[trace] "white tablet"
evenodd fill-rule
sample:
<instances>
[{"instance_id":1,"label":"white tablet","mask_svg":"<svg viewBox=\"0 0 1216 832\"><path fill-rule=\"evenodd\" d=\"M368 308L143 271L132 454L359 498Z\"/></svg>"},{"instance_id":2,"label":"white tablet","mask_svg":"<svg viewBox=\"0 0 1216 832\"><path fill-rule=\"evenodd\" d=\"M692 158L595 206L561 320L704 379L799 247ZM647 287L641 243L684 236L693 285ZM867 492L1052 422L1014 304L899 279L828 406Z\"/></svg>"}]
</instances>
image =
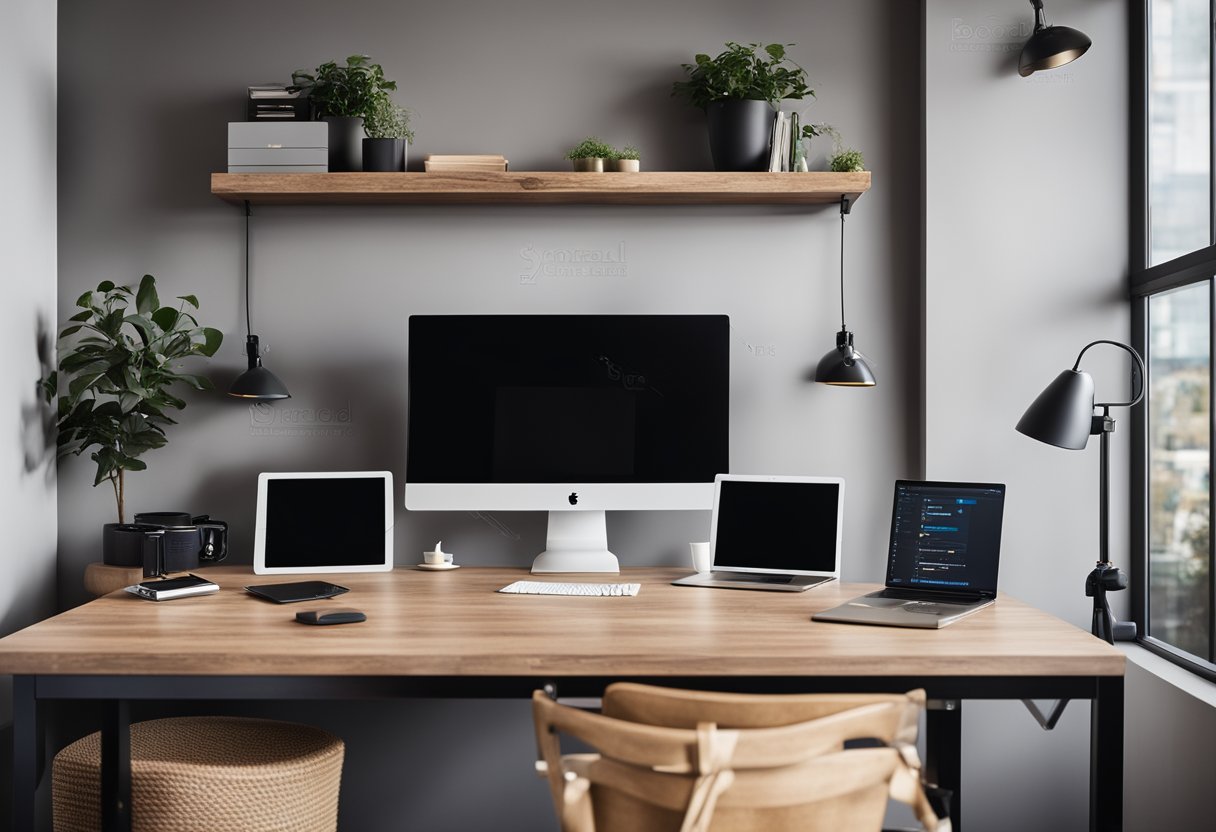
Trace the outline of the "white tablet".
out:
<instances>
[{"instance_id":1,"label":"white tablet","mask_svg":"<svg viewBox=\"0 0 1216 832\"><path fill-rule=\"evenodd\" d=\"M390 571L393 566L393 537L394 511L392 473L387 471L359 471L355 472L318 472L260 473L258 481L254 565L255 574L297 574Z\"/></svg>"}]
</instances>

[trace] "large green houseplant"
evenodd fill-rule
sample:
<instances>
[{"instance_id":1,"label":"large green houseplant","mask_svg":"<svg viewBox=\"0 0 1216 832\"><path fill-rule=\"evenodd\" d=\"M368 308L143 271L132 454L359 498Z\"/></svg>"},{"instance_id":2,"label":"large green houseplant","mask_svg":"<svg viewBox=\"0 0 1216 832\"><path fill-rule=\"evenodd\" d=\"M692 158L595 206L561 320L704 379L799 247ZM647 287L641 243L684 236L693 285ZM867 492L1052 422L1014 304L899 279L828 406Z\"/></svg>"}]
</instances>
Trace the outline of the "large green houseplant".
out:
<instances>
[{"instance_id":1,"label":"large green houseplant","mask_svg":"<svg viewBox=\"0 0 1216 832\"><path fill-rule=\"evenodd\" d=\"M146 469L143 454L166 444L165 427L176 423L167 413L184 408L187 403L170 391L180 385L202 390L212 387L208 378L182 371L181 361L189 357L213 357L224 339L220 330L200 326L190 310L198 310L198 299L192 295L178 296L178 306L161 306L152 275L144 275L136 291L104 281L76 301L82 311L71 317L60 335L59 367L41 382L46 401L56 406L59 457L88 453L97 467L93 486L110 482L116 502L118 525L125 523L125 473Z\"/></svg>"},{"instance_id":2,"label":"large green houseplant","mask_svg":"<svg viewBox=\"0 0 1216 832\"><path fill-rule=\"evenodd\" d=\"M673 83L673 94L706 111L712 156L717 170L763 171L767 170L774 109L780 100L814 97L804 69L787 56L786 48L793 45L726 42L724 51L713 57L706 54L696 54L694 63L682 65L688 75L686 80Z\"/></svg>"},{"instance_id":3,"label":"large green houseplant","mask_svg":"<svg viewBox=\"0 0 1216 832\"><path fill-rule=\"evenodd\" d=\"M396 82L386 78L381 64L373 63L368 55L351 55L343 66L333 61L325 62L312 72L298 70L292 73L292 87L305 92L311 100L316 117L326 121L329 126L329 163L331 171L358 171L362 169L362 140L364 132L364 120L369 117L377 104L398 88Z\"/></svg>"}]
</instances>

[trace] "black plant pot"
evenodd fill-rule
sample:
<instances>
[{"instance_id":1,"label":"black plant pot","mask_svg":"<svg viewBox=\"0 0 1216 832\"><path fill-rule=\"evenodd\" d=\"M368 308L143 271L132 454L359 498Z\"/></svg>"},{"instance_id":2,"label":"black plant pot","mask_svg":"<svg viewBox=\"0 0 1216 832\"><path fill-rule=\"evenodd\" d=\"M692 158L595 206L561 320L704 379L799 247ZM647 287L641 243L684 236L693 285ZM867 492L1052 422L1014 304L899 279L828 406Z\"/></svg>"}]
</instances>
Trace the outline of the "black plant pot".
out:
<instances>
[{"instance_id":1,"label":"black plant pot","mask_svg":"<svg viewBox=\"0 0 1216 832\"><path fill-rule=\"evenodd\" d=\"M404 139L382 138L363 138L362 143L362 169L367 172L402 172L406 169L405 156L408 142Z\"/></svg>"},{"instance_id":2,"label":"black plant pot","mask_svg":"<svg viewBox=\"0 0 1216 832\"><path fill-rule=\"evenodd\" d=\"M767 101L732 99L712 102L707 107L708 130L711 153L717 171L768 171L772 130L776 113Z\"/></svg>"},{"instance_id":3,"label":"black plant pot","mask_svg":"<svg viewBox=\"0 0 1216 832\"><path fill-rule=\"evenodd\" d=\"M362 171L362 140L364 136L363 121L362 117L339 117L327 116L323 119L328 125L329 171L334 172L355 172Z\"/></svg>"}]
</instances>

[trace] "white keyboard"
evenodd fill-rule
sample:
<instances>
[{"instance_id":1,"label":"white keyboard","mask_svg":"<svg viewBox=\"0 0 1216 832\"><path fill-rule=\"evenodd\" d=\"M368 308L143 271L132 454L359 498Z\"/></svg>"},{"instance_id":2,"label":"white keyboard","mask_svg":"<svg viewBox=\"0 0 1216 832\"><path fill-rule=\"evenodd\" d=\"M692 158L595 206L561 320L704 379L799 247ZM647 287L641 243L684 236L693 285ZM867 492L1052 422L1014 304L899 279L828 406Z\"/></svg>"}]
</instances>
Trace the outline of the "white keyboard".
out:
<instances>
[{"instance_id":1,"label":"white keyboard","mask_svg":"<svg viewBox=\"0 0 1216 832\"><path fill-rule=\"evenodd\" d=\"M527 581L518 581L497 590L502 593L591 597L622 596L634 596L639 593L640 583L570 583Z\"/></svg>"}]
</instances>

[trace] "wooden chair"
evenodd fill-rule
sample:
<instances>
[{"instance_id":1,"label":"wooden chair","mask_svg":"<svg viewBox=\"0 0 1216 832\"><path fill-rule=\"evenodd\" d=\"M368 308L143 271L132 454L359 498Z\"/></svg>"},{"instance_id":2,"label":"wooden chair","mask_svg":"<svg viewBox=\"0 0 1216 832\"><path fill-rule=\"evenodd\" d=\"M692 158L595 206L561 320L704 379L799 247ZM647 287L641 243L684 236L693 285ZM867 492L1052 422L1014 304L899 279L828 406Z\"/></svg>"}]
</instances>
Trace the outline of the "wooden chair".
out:
<instances>
[{"instance_id":1,"label":"wooden chair","mask_svg":"<svg viewBox=\"0 0 1216 832\"><path fill-rule=\"evenodd\" d=\"M919 715L925 705L923 690L903 695L839 695L761 696L697 692L618 683L605 691L602 715L561 706L539 691L532 698L542 774L546 775L563 832L741 832L749 830L814 832L880 830L889 796L910 804L927 830L949 832L949 821L936 818L921 787L915 743ZM599 753L560 755L559 734L567 734L592 746ZM845 741L876 739L882 746L844 749Z\"/></svg>"}]
</instances>

